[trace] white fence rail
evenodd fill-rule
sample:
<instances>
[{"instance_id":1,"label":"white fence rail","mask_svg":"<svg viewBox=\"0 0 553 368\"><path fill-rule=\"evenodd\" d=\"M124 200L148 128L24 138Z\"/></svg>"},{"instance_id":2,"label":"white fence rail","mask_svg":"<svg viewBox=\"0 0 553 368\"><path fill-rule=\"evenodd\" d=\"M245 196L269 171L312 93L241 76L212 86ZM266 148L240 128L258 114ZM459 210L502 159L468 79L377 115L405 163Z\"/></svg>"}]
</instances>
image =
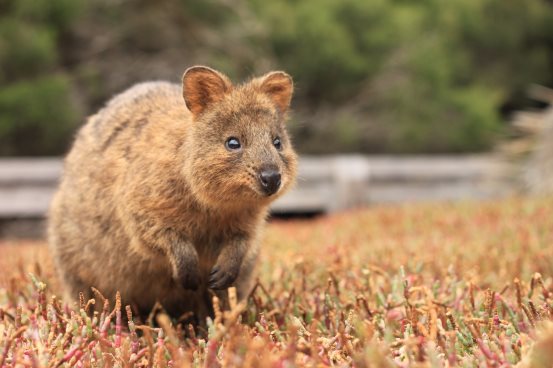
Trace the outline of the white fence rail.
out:
<instances>
[{"instance_id":1,"label":"white fence rail","mask_svg":"<svg viewBox=\"0 0 553 368\"><path fill-rule=\"evenodd\" d=\"M449 156L378 156L341 155L337 156L305 156L300 159L298 179L296 187L272 206L273 213L310 213L331 212L364 205L409 202L494 198L505 196L513 192L509 179L511 170L509 165L489 155ZM0 227L0 236L14 231L5 230L7 223L20 222L32 220L42 222L62 171L62 161L58 158L15 158L0 160L0 221L5 225Z\"/></svg>"},{"instance_id":2,"label":"white fence rail","mask_svg":"<svg viewBox=\"0 0 553 368\"><path fill-rule=\"evenodd\" d=\"M511 183L512 167L508 164L489 155L472 155L468 156L354 156L304 157L300 160L298 186L273 206L273 211L282 212L308 210L330 212L357 206L392 203L495 198L506 196L514 191Z\"/></svg>"}]
</instances>

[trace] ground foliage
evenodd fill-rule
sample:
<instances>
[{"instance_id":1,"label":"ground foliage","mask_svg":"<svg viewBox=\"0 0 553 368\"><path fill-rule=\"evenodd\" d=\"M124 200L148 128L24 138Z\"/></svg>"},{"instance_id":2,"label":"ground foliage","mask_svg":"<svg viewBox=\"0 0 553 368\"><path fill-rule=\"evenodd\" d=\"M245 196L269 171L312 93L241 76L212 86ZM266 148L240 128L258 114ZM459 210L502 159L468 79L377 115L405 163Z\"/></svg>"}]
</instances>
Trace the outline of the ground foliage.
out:
<instances>
[{"instance_id":1,"label":"ground foliage","mask_svg":"<svg viewBox=\"0 0 553 368\"><path fill-rule=\"evenodd\" d=\"M59 298L59 291L44 244L2 244L0 262L0 367L96 367L100 366L139 367L291 367L295 366L418 367L510 367L550 367L553 360L553 222L551 198L513 199L497 203L424 205L362 210L306 221L273 222L267 229L257 285L246 303L231 302L231 311L218 311L206 330L181 325L160 313L155 325L139 322L116 300L107 301L98 293L94 301L81 300L78 304L69 305Z\"/></svg>"}]
</instances>

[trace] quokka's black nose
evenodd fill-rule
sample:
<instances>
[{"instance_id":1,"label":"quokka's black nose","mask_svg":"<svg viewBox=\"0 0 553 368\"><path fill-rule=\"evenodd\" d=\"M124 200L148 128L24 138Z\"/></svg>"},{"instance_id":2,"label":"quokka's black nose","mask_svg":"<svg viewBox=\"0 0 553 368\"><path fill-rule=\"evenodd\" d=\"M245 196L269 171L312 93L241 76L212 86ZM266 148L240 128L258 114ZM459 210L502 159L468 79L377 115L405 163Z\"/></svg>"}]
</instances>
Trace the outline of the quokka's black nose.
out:
<instances>
[{"instance_id":1,"label":"quokka's black nose","mask_svg":"<svg viewBox=\"0 0 553 368\"><path fill-rule=\"evenodd\" d=\"M271 169L262 170L259 176L260 183L263 190L267 195L271 195L277 192L281 184L281 174L277 170Z\"/></svg>"}]
</instances>

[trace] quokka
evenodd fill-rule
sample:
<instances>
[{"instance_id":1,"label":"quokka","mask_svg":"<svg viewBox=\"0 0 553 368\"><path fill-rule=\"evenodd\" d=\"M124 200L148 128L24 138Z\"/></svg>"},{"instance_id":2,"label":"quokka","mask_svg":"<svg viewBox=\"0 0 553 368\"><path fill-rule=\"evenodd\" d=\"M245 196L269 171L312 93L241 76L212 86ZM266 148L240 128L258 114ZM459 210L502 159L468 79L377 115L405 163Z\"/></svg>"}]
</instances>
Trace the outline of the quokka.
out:
<instances>
[{"instance_id":1,"label":"quokka","mask_svg":"<svg viewBox=\"0 0 553 368\"><path fill-rule=\"evenodd\" d=\"M239 85L233 85L225 75L205 66L196 66L185 70L181 86L165 82L150 82L139 84L116 96L81 128L65 161L63 176L50 208L48 231L49 244L62 280L70 297L77 298L79 291L88 296L93 286L112 299L119 290L124 303L132 305L145 316L158 301L173 316L192 311L200 320L210 314L211 291L223 298L227 287L236 286L239 297L244 297L251 288L252 273L258 257L260 232L265 222L269 204L293 185L296 174L296 156L285 127L293 86L291 76L278 70Z\"/></svg>"}]
</instances>

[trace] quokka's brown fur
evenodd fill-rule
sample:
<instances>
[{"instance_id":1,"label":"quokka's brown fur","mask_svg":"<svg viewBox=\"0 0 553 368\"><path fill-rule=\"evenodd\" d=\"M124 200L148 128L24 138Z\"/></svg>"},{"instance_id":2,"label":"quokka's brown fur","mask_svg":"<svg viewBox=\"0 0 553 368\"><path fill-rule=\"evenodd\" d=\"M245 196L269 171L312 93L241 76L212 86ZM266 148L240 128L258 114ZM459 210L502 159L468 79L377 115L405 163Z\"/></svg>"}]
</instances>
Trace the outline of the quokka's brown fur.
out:
<instances>
[{"instance_id":1,"label":"quokka's brown fur","mask_svg":"<svg viewBox=\"0 0 553 368\"><path fill-rule=\"evenodd\" d=\"M60 275L71 298L76 298L81 291L88 295L92 286L111 298L120 290L124 303L133 305L143 314L148 313L157 300L174 316L191 311L200 319L210 314L211 291L221 295L228 286L236 286L240 297L249 291L258 254L259 236L270 203L289 188L296 177L296 156L284 126L293 88L292 79L283 72L272 72L235 87L225 75L206 67L191 67L184 73L182 86L161 82L138 84L114 98L82 127L65 162L63 177L50 209L48 234L50 246ZM260 175L272 172L271 190ZM231 137L237 138L242 147L229 143Z\"/></svg>"}]
</instances>

